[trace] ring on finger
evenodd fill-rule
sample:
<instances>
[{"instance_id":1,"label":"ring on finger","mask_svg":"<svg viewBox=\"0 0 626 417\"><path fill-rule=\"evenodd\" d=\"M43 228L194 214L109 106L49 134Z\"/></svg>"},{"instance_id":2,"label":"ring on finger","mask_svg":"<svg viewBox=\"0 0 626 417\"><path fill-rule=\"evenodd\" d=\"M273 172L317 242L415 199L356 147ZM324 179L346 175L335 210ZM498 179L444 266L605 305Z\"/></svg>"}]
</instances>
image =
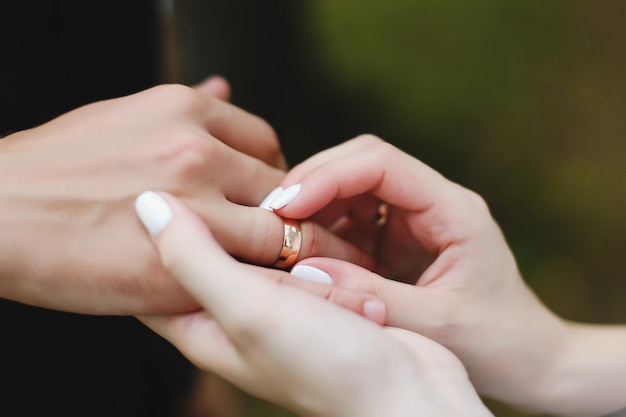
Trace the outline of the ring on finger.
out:
<instances>
[{"instance_id":1,"label":"ring on finger","mask_svg":"<svg viewBox=\"0 0 626 417\"><path fill-rule=\"evenodd\" d=\"M376 216L373 221L373 223L377 226L381 227L385 225L386 224L388 220L389 208L388 204L384 202L383 202L379 204L377 211Z\"/></svg>"},{"instance_id":2,"label":"ring on finger","mask_svg":"<svg viewBox=\"0 0 626 417\"><path fill-rule=\"evenodd\" d=\"M277 261L272 265L276 268L281 269L288 269L295 264L298 258L301 246L302 240L301 223L297 220L283 218L284 232L282 247Z\"/></svg>"}]
</instances>

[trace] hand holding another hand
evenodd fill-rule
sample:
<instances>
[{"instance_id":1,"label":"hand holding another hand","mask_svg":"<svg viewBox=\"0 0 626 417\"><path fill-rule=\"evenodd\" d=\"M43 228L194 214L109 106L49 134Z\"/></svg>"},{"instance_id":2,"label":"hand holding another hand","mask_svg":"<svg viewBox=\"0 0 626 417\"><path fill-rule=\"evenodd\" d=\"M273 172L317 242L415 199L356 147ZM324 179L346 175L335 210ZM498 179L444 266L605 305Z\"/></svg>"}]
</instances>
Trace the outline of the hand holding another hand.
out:
<instances>
[{"instance_id":1,"label":"hand holding another hand","mask_svg":"<svg viewBox=\"0 0 626 417\"><path fill-rule=\"evenodd\" d=\"M551 384L557 377L557 364L568 335L566 324L543 306L521 278L513 255L484 201L477 194L450 181L423 163L375 137L363 136L315 155L289 172L281 184L286 190L270 204L282 217L311 218L373 255L378 263L377 274L335 259L311 258L299 263L325 271L338 286L377 295L386 303L388 310L387 324L417 332L446 346L462 360L479 392L522 407L541 408L554 390ZM381 202L387 205L386 224L382 227L374 225Z\"/></svg>"},{"instance_id":2,"label":"hand holding another hand","mask_svg":"<svg viewBox=\"0 0 626 417\"><path fill-rule=\"evenodd\" d=\"M256 265L272 265L278 258L283 238L283 221L275 213L257 208L262 199L283 179L285 164L275 132L265 121L222 100L228 97L230 87L223 79L212 79L193 89L182 85L163 85L125 97L88 104L41 126L10 135L0 142L0 297L42 307L82 313L119 315L193 310L198 305L163 268L153 244L142 238L144 231L131 210L137 194L147 189L163 190L179 197L192 207L211 228L218 241L232 255ZM372 261L363 253L312 222L304 221L301 256L332 255L364 265ZM346 297L358 310L363 301L374 297L355 293ZM333 297L349 293L340 289L319 287L317 291ZM289 274L275 270L271 278L289 280ZM295 278L294 285L305 285Z\"/></svg>"},{"instance_id":3,"label":"hand holding another hand","mask_svg":"<svg viewBox=\"0 0 626 417\"><path fill-rule=\"evenodd\" d=\"M301 290L266 279L254 268L234 260L224 252L198 217L179 201L169 195L143 193L137 201L137 211L156 241L164 264L204 309L189 314L165 316L140 316L141 320L176 346L199 368L218 374L251 394L284 407L303 416L342 417L441 415L490 416L475 392L460 361L442 346L417 334L399 329L385 329L353 313Z\"/></svg>"}]
</instances>

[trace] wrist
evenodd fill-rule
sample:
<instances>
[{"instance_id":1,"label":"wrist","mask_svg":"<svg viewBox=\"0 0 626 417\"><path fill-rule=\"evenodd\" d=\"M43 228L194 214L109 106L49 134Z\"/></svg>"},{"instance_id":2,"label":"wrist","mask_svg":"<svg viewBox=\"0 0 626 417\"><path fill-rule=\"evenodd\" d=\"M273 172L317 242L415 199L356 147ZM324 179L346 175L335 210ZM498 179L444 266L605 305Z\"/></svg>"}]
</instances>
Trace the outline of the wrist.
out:
<instances>
[{"instance_id":1,"label":"wrist","mask_svg":"<svg viewBox=\"0 0 626 417\"><path fill-rule=\"evenodd\" d=\"M38 173L38 168L45 166L43 155L39 154L40 158L33 158L30 150L31 142L29 138L34 129L14 133L0 140L0 231L0 297L28 304L35 304L36 293L46 297L47 290L40 287L32 277L46 270L46 265L41 261L50 251L50 241L43 238L40 227L45 224L48 209L46 204L40 204L42 195L50 191L42 187L36 189L31 185L47 176Z\"/></svg>"},{"instance_id":2,"label":"wrist","mask_svg":"<svg viewBox=\"0 0 626 417\"><path fill-rule=\"evenodd\" d=\"M11 149L12 144L19 132L0 139L0 230L3 230L0 234L0 298L19 299L17 286L20 280L16 279L15 265L19 264L18 260L21 256L19 249L21 245L19 219L17 215L14 194L15 183L19 183L19 178L16 174L19 162Z\"/></svg>"},{"instance_id":3,"label":"wrist","mask_svg":"<svg viewBox=\"0 0 626 417\"><path fill-rule=\"evenodd\" d=\"M570 322L566 322L567 337L566 342L551 369L550 377L543 385L540 398L541 411L557 415L587 417L610 414L625 406L624 391L626 384L626 358L623 353L626 346L626 326L610 325L592 325Z\"/></svg>"},{"instance_id":4,"label":"wrist","mask_svg":"<svg viewBox=\"0 0 626 417\"><path fill-rule=\"evenodd\" d=\"M499 309L491 308L474 318L474 327L468 332L472 339L468 346L462 347L463 341L457 341L461 347L453 351L470 353L468 355L458 354L466 365L471 378L479 393L525 411L536 412L546 412L549 405L545 394L552 390L552 384L559 371L561 359L567 348L570 336L566 322L545 307L531 290L520 280L519 287L512 293L519 294L503 302Z\"/></svg>"},{"instance_id":5,"label":"wrist","mask_svg":"<svg viewBox=\"0 0 626 417\"><path fill-rule=\"evenodd\" d=\"M541 304L528 289L528 296L520 303L511 303L507 311L491 321L491 328L484 337L477 336L487 350L483 349L482 361L472 361L468 369L475 385L480 393L529 412L572 417L588 417L609 414L625 406L623 388L626 384L626 358L623 354L626 343L626 326L610 326L590 325L568 322L557 316Z\"/></svg>"},{"instance_id":6,"label":"wrist","mask_svg":"<svg viewBox=\"0 0 626 417\"><path fill-rule=\"evenodd\" d=\"M447 353L427 354L422 357L421 353L428 352L428 348L418 353L417 359L413 353L406 357L400 353L385 364L385 370L373 378L363 378L374 382L375 387L356 392L347 401L345 396L340 407L317 417L377 417L384 416L405 417L426 416L493 417L478 395L460 361L450 352L441 347Z\"/></svg>"}]
</instances>

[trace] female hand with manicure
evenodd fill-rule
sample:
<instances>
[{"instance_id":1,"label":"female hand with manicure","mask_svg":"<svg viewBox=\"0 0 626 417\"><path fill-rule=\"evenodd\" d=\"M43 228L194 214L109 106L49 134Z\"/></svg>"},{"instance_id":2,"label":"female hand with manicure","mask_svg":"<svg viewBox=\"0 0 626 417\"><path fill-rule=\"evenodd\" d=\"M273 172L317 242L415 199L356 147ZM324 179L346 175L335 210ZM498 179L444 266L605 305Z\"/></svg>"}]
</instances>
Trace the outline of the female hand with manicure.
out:
<instances>
[{"instance_id":1,"label":"female hand with manicure","mask_svg":"<svg viewBox=\"0 0 626 417\"><path fill-rule=\"evenodd\" d=\"M211 226L218 241L234 256L254 264L272 265L279 256L283 234L283 221L274 213L256 207L284 176L285 164L275 132L266 122L220 99L229 96L228 84L220 78L209 80L194 89L180 85L162 85L130 96L94 103L77 109L39 127L15 133L0 140L0 297L42 307L82 313L121 314L186 311L197 307L194 301L161 266L155 248L148 242L138 239L144 233L131 208L135 195L146 189L161 189L178 196L200 213L204 221ZM311 222L303 222L303 241L301 256L341 253L340 257L367 265L367 256ZM354 293L349 299L363 302L367 297ZM324 287L317 289L325 294L338 292Z\"/></svg>"},{"instance_id":2,"label":"female hand with manicure","mask_svg":"<svg viewBox=\"0 0 626 417\"><path fill-rule=\"evenodd\" d=\"M378 274L338 260L326 258L306 259L296 266L330 276L336 285L377 295L387 304L388 324L417 332L446 346L462 360L474 384L480 393L525 409L569 416L595 416L610 412L625 406L626 368L626 328L622 326L592 326L570 323L556 316L540 302L522 279L511 251L484 201L470 190L450 181L421 162L373 136L362 136L316 155L289 171L282 184L285 190L269 204L279 215L298 219L310 217L371 253L379 261ZM381 201L388 205L387 222L382 228L374 224Z\"/></svg>"},{"instance_id":3,"label":"female hand with manicure","mask_svg":"<svg viewBox=\"0 0 626 417\"><path fill-rule=\"evenodd\" d=\"M140 320L172 343L199 368L217 374L253 395L276 404L305 417L456 416L491 416L473 389L459 360L439 344L411 332L381 327L355 314L307 292L266 279L255 269L234 260L221 248L203 222L186 206L170 195L146 192L136 200L137 212L154 239L165 266L197 300L204 310L188 314L167 316L141 316Z\"/></svg>"}]
</instances>

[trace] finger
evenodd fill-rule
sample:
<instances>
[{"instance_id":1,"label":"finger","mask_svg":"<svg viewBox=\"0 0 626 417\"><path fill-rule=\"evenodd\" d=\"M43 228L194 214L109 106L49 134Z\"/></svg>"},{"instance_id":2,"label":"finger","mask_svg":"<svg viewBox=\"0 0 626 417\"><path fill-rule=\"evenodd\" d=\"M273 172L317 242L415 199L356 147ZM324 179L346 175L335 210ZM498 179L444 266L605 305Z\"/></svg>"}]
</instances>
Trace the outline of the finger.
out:
<instances>
[{"instance_id":1,"label":"finger","mask_svg":"<svg viewBox=\"0 0 626 417\"><path fill-rule=\"evenodd\" d=\"M238 353L219 324L205 311L201 310L193 313L169 316L161 315L148 315L136 317L145 325L175 346L186 357L199 368L219 374L241 370L244 366Z\"/></svg>"},{"instance_id":2,"label":"finger","mask_svg":"<svg viewBox=\"0 0 626 417\"><path fill-rule=\"evenodd\" d=\"M317 223L327 228L331 227L343 218L348 217L352 221L360 222L364 224L374 224L381 225L381 219L386 220L388 209L387 205L378 198L370 194L362 194L346 199L337 199L330 202L321 210L311 215L311 219ZM271 210L276 198L286 190L280 186L272 190L263 200L260 206L267 209Z\"/></svg>"},{"instance_id":3,"label":"finger","mask_svg":"<svg viewBox=\"0 0 626 417\"><path fill-rule=\"evenodd\" d=\"M263 307L259 303L271 302L277 297L274 291L278 287L254 275L239 262L235 260L220 247L200 218L173 196L163 193L145 192L137 198L135 206L140 219L153 236L165 267L175 276L182 285L221 326L228 334L231 325L236 327L238 321L245 317L255 317Z\"/></svg>"},{"instance_id":4,"label":"finger","mask_svg":"<svg viewBox=\"0 0 626 417\"><path fill-rule=\"evenodd\" d=\"M365 346L373 342L378 353L396 352L395 348L383 339L380 326L310 294L263 278L247 266L234 260L223 251L212 238L209 230L203 227L201 219L171 196L145 192L137 200L137 211L147 229L151 231L165 266L218 323L245 364L234 369L227 366L221 376L256 396L275 401L282 406L281 397L295 384L295 409L304 409L300 394L304 392L306 404L309 392L322 392L337 374L327 370L344 369L348 372L359 369L361 365L379 359L377 354L366 353L355 356ZM350 379L338 383L340 393L355 383ZM202 347L207 345L200 340L195 339ZM285 374L290 377L285 386ZM293 402L288 397L284 404Z\"/></svg>"},{"instance_id":5,"label":"finger","mask_svg":"<svg viewBox=\"0 0 626 417\"><path fill-rule=\"evenodd\" d=\"M327 153L322 164L312 164L311 168L299 178L301 192L296 200L289 203L287 207L279 209L282 214L291 214L298 209L306 218L334 199L350 198L363 193L371 193L386 202L408 210L419 211L429 207L433 201L432 194L441 195L441 187L448 190L450 182L446 180L438 173L416 159L400 151L391 144L368 137L353 140L337 147L335 153ZM283 182L285 190L295 180L289 172ZM364 145L354 151L355 145ZM346 149L351 151L346 153Z\"/></svg>"},{"instance_id":6,"label":"finger","mask_svg":"<svg viewBox=\"0 0 626 417\"><path fill-rule=\"evenodd\" d=\"M268 193L284 178L285 172L281 169L272 166L260 160L240 152L240 156L236 158L237 162L235 163L232 171L235 175L226 175L221 181L225 181L224 193L226 198L230 201L249 206L258 206Z\"/></svg>"},{"instance_id":7,"label":"finger","mask_svg":"<svg viewBox=\"0 0 626 417\"><path fill-rule=\"evenodd\" d=\"M213 203L207 208L202 200L196 199L190 203L192 208L198 213L202 213L202 217L211 230L214 237L227 252L236 257L251 263L259 265L271 266L277 261L282 250L285 233L283 219L271 211L256 207L247 207L222 200L218 203ZM309 220L300 221L302 242L297 260L304 259L313 256L327 256L345 260L367 268L375 268L375 262L372 257L355 246L343 240L323 227Z\"/></svg>"},{"instance_id":8,"label":"finger","mask_svg":"<svg viewBox=\"0 0 626 417\"><path fill-rule=\"evenodd\" d=\"M411 217L410 230L430 253L436 253L452 241L460 238L459 233L469 234L480 228L474 220L477 199L467 198L469 191L446 179L440 174L421 162L387 143L367 137L355 141L368 145L346 157L339 145L339 158L332 159L306 173L300 180L299 191L295 199L292 194L286 205L271 205L281 216L295 218L307 218L333 200L347 198L364 193L370 193L390 205L401 208ZM292 180L289 173L283 182L284 185L290 184ZM290 188L286 188L285 193L289 192Z\"/></svg>"},{"instance_id":9,"label":"finger","mask_svg":"<svg viewBox=\"0 0 626 417\"><path fill-rule=\"evenodd\" d=\"M270 165L279 169L285 170L287 166L278 138L273 128L263 119L229 103L207 94L201 94L207 110L204 116L204 126L210 134L231 147L243 153L261 160Z\"/></svg>"},{"instance_id":10,"label":"finger","mask_svg":"<svg viewBox=\"0 0 626 417\"><path fill-rule=\"evenodd\" d=\"M404 328L410 330L419 332L429 337L433 336L437 329L441 330L442 318L451 313L448 308L454 304L446 301L450 296L450 288L444 289L412 285L387 279L371 271L341 260L315 257L304 260L298 265L306 265L320 270L329 275L335 285L353 291L374 295L382 301L386 307L386 325Z\"/></svg>"},{"instance_id":11,"label":"finger","mask_svg":"<svg viewBox=\"0 0 626 417\"><path fill-rule=\"evenodd\" d=\"M278 358L294 349L303 349L309 345L310 332L324 332L326 320L341 319L346 324L363 325L356 315L344 315L340 309L309 294L268 280L252 272L250 268L236 261L221 248L199 218L192 211L171 195L148 192L140 195L136 202L136 210L143 223L152 235L159 250L164 265L182 285L219 324L239 352L253 352L264 348Z\"/></svg>"},{"instance_id":12,"label":"finger","mask_svg":"<svg viewBox=\"0 0 626 417\"><path fill-rule=\"evenodd\" d=\"M213 75L193 87L195 90L207 95L216 97L223 101L229 101L231 96L231 88L229 83L225 78L218 75Z\"/></svg>"},{"instance_id":13,"label":"finger","mask_svg":"<svg viewBox=\"0 0 626 417\"><path fill-rule=\"evenodd\" d=\"M317 270L310 271L305 265L295 265L290 273L274 269L248 265L249 268L253 269L256 273L280 284L286 285L306 291L316 296L327 300L346 309L354 312L378 324L384 324L386 319L386 308L383 302L373 295L332 285L332 279Z\"/></svg>"},{"instance_id":14,"label":"finger","mask_svg":"<svg viewBox=\"0 0 626 417\"><path fill-rule=\"evenodd\" d=\"M353 154L358 153L371 146L371 142L377 143L381 140L369 135L364 135L355 139L349 140L337 146L326 149L314 155L292 168L289 173L289 181L288 185L297 183L302 178L310 172L329 162L342 158L348 158Z\"/></svg>"},{"instance_id":15,"label":"finger","mask_svg":"<svg viewBox=\"0 0 626 417\"><path fill-rule=\"evenodd\" d=\"M219 189L228 200L242 205L257 206L269 192L281 181L285 174L282 170L274 167L254 157L239 151L226 144L207 135L206 140L202 142L204 146L206 155L200 163L195 165L200 172L196 177L201 179L214 188Z\"/></svg>"}]
</instances>

